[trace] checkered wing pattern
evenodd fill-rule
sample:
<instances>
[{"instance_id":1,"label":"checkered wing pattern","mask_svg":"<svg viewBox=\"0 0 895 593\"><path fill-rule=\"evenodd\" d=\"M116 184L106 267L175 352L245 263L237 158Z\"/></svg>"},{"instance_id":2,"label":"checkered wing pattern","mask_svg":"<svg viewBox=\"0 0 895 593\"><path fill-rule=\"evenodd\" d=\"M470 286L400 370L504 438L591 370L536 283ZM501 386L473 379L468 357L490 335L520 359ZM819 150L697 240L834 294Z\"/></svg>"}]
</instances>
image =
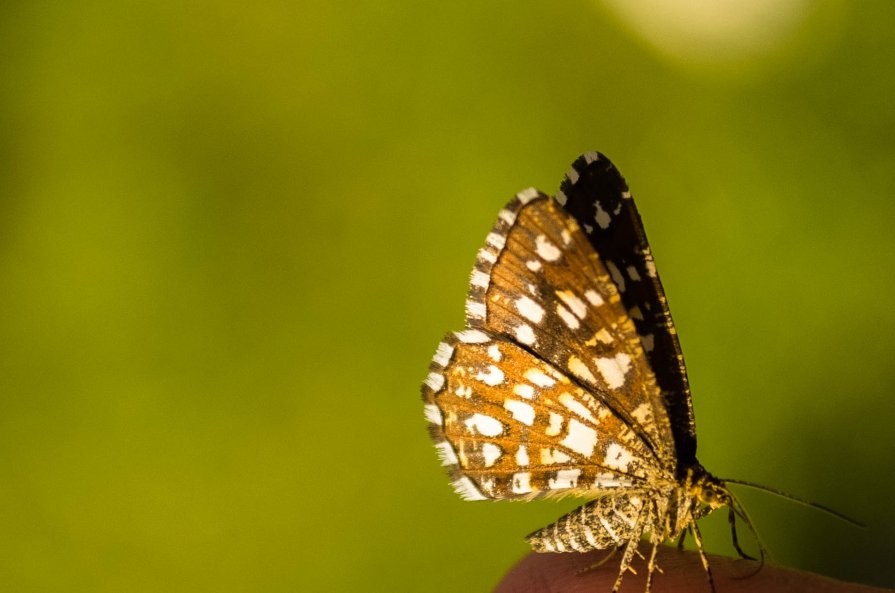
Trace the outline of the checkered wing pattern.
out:
<instances>
[{"instance_id":1,"label":"checkered wing pattern","mask_svg":"<svg viewBox=\"0 0 895 593\"><path fill-rule=\"evenodd\" d=\"M658 474L674 475L674 447L670 424L636 329L622 302L612 276L575 221L553 199L533 190L522 191L502 210L473 270L467 304L467 329L446 339L439 347L423 389L426 411L443 462L452 468L455 488L468 499L529 497L541 494L592 494L596 491L637 488L655 481Z\"/></svg>"},{"instance_id":2,"label":"checkered wing pattern","mask_svg":"<svg viewBox=\"0 0 895 593\"><path fill-rule=\"evenodd\" d=\"M468 330L447 336L440 346L425 385L426 412L441 460L451 471L455 488L466 500L529 498L547 494L561 495L579 491L643 487L657 461L649 446L610 408L552 365L536 358L518 344L481 330Z\"/></svg>"},{"instance_id":3,"label":"checkered wing pattern","mask_svg":"<svg viewBox=\"0 0 895 593\"><path fill-rule=\"evenodd\" d=\"M662 395L673 429L679 477L695 463L696 435L687 374L676 331L639 214L624 179L608 158L598 152L591 152L577 158L563 180L555 199L578 221L587 238L604 263L618 289L623 304L634 324Z\"/></svg>"}]
</instances>

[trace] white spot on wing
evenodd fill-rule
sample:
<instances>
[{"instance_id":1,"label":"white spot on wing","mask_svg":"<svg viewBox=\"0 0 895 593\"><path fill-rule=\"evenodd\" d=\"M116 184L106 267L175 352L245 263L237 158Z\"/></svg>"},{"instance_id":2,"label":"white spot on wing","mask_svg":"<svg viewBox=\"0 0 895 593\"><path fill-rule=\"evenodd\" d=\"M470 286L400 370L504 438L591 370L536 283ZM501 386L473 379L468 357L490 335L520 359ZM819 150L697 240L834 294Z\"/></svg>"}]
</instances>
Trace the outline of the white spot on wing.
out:
<instances>
[{"instance_id":1,"label":"white spot on wing","mask_svg":"<svg viewBox=\"0 0 895 593\"><path fill-rule=\"evenodd\" d=\"M577 182L579 178L579 173L572 166L566 174L566 178L573 184Z\"/></svg>"},{"instance_id":2,"label":"white spot on wing","mask_svg":"<svg viewBox=\"0 0 895 593\"><path fill-rule=\"evenodd\" d=\"M446 441L435 443L436 452L443 466L457 465L459 463L452 445Z\"/></svg>"},{"instance_id":3,"label":"white spot on wing","mask_svg":"<svg viewBox=\"0 0 895 593\"><path fill-rule=\"evenodd\" d=\"M586 163L591 164L599 160L599 153L595 151L590 151L583 155Z\"/></svg>"},{"instance_id":4,"label":"white spot on wing","mask_svg":"<svg viewBox=\"0 0 895 593\"><path fill-rule=\"evenodd\" d=\"M645 263L647 273L650 277L655 278L657 277L657 273L655 264L651 256L647 256Z\"/></svg>"},{"instance_id":5,"label":"white spot on wing","mask_svg":"<svg viewBox=\"0 0 895 593\"><path fill-rule=\"evenodd\" d=\"M539 271L542 267L541 261L536 260L530 260L526 262L526 267L530 270L534 272Z\"/></svg>"},{"instance_id":6,"label":"white spot on wing","mask_svg":"<svg viewBox=\"0 0 895 593\"><path fill-rule=\"evenodd\" d=\"M532 488L530 484L530 472L515 472L512 478L512 491L516 494L526 494L532 492Z\"/></svg>"},{"instance_id":7,"label":"white spot on wing","mask_svg":"<svg viewBox=\"0 0 895 593\"><path fill-rule=\"evenodd\" d=\"M526 324L522 324L515 328L514 332L517 339L520 342L527 345L534 345L536 341L536 338L532 328Z\"/></svg>"},{"instance_id":8,"label":"white spot on wing","mask_svg":"<svg viewBox=\"0 0 895 593\"><path fill-rule=\"evenodd\" d=\"M522 296L516 300L515 304L517 309L522 316L536 324L539 324L543 319L545 311L540 305L530 298L526 296Z\"/></svg>"},{"instance_id":9,"label":"white spot on wing","mask_svg":"<svg viewBox=\"0 0 895 593\"><path fill-rule=\"evenodd\" d=\"M466 303L466 311L468 316L471 317L483 319L486 315L486 307L484 303L469 299Z\"/></svg>"},{"instance_id":10,"label":"white spot on wing","mask_svg":"<svg viewBox=\"0 0 895 593\"><path fill-rule=\"evenodd\" d=\"M516 194L517 199L524 205L533 200L539 196L539 192L534 188L528 188Z\"/></svg>"},{"instance_id":11,"label":"white spot on wing","mask_svg":"<svg viewBox=\"0 0 895 593\"><path fill-rule=\"evenodd\" d=\"M587 307L581 299L569 290L565 290L563 291L556 291L556 295L565 303L578 318L583 319L586 315L587 311Z\"/></svg>"},{"instance_id":12,"label":"white spot on wing","mask_svg":"<svg viewBox=\"0 0 895 593\"><path fill-rule=\"evenodd\" d=\"M540 387L550 387L554 385L556 381L541 371L533 368L525 372L524 377L532 383Z\"/></svg>"},{"instance_id":13,"label":"white spot on wing","mask_svg":"<svg viewBox=\"0 0 895 593\"><path fill-rule=\"evenodd\" d=\"M473 329L468 329L454 333L455 335L460 342L471 344L484 343L490 341L490 337L488 335L481 331Z\"/></svg>"},{"instance_id":14,"label":"white spot on wing","mask_svg":"<svg viewBox=\"0 0 895 593\"><path fill-rule=\"evenodd\" d=\"M588 367L580 359L573 355L569 357L568 364L568 369L576 376L592 384L596 384L596 379Z\"/></svg>"},{"instance_id":15,"label":"white spot on wing","mask_svg":"<svg viewBox=\"0 0 895 593\"><path fill-rule=\"evenodd\" d=\"M538 235L535 241L536 252L540 257L546 261L551 262L558 260L560 257L561 253L558 247L548 240L545 235Z\"/></svg>"},{"instance_id":16,"label":"white spot on wing","mask_svg":"<svg viewBox=\"0 0 895 593\"><path fill-rule=\"evenodd\" d=\"M633 461L633 456L627 449L616 443L612 443L607 447L606 454L604 461L604 465L611 468L617 469L621 471L626 472L630 463Z\"/></svg>"},{"instance_id":17,"label":"white spot on wing","mask_svg":"<svg viewBox=\"0 0 895 593\"><path fill-rule=\"evenodd\" d=\"M601 328L595 335L596 339L605 344L611 344L614 340L610 333L604 328Z\"/></svg>"},{"instance_id":18,"label":"white spot on wing","mask_svg":"<svg viewBox=\"0 0 895 593\"><path fill-rule=\"evenodd\" d=\"M470 432L476 433L486 436L492 437L499 436L503 431L503 426L501 422L494 418L480 413L476 413L465 420L465 424Z\"/></svg>"},{"instance_id":19,"label":"white spot on wing","mask_svg":"<svg viewBox=\"0 0 895 593\"><path fill-rule=\"evenodd\" d=\"M488 347L488 354L490 358L496 362L498 362L502 359L502 355L499 347L497 344L493 344Z\"/></svg>"},{"instance_id":20,"label":"white spot on wing","mask_svg":"<svg viewBox=\"0 0 895 593\"><path fill-rule=\"evenodd\" d=\"M597 443L597 434L595 430L573 418L569 421L567 435L561 442L562 445L569 449L586 457L590 457Z\"/></svg>"},{"instance_id":21,"label":"white spot on wing","mask_svg":"<svg viewBox=\"0 0 895 593\"><path fill-rule=\"evenodd\" d=\"M475 485L469 477L464 476L452 483L452 484L456 492L460 495L463 500L485 500L487 499Z\"/></svg>"},{"instance_id":22,"label":"white spot on wing","mask_svg":"<svg viewBox=\"0 0 895 593\"><path fill-rule=\"evenodd\" d=\"M535 412L532 406L524 402L507 399L504 403L504 408L509 411L514 419L528 426L532 426L535 418Z\"/></svg>"},{"instance_id":23,"label":"white spot on wing","mask_svg":"<svg viewBox=\"0 0 895 593\"><path fill-rule=\"evenodd\" d=\"M598 474L591 487L594 489L607 488L625 488L630 487L634 484L629 480L610 473L605 474Z\"/></svg>"},{"instance_id":24,"label":"white spot on wing","mask_svg":"<svg viewBox=\"0 0 895 593\"><path fill-rule=\"evenodd\" d=\"M548 482L548 487L553 490L558 489L568 489L575 488L577 484L577 480L581 472L577 467L576 469L566 469L557 471L555 478L551 478Z\"/></svg>"},{"instance_id":25,"label":"white spot on wing","mask_svg":"<svg viewBox=\"0 0 895 593\"><path fill-rule=\"evenodd\" d=\"M443 367L447 365L454 352L454 348L449 344L442 342L438 346L435 354L433 357L433 362Z\"/></svg>"},{"instance_id":26,"label":"white spot on wing","mask_svg":"<svg viewBox=\"0 0 895 593\"><path fill-rule=\"evenodd\" d=\"M515 458L517 465L522 466L529 466L529 459L525 445L520 445L516 453Z\"/></svg>"},{"instance_id":27,"label":"white spot on wing","mask_svg":"<svg viewBox=\"0 0 895 593\"><path fill-rule=\"evenodd\" d=\"M424 383L434 392L439 392L442 388L444 384L445 380L444 376L440 374L432 372L434 373L429 373Z\"/></svg>"},{"instance_id":28,"label":"white spot on wing","mask_svg":"<svg viewBox=\"0 0 895 593\"><path fill-rule=\"evenodd\" d=\"M505 377L503 371L495 365L489 365L487 368L487 372L481 371L476 375L476 380L480 381L490 386L496 386L502 383Z\"/></svg>"},{"instance_id":29,"label":"white spot on wing","mask_svg":"<svg viewBox=\"0 0 895 593\"><path fill-rule=\"evenodd\" d=\"M478 259L493 264L497 261L497 256L493 253L486 247L484 247L479 250L478 255Z\"/></svg>"},{"instance_id":30,"label":"white spot on wing","mask_svg":"<svg viewBox=\"0 0 895 593\"><path fill-rule=\"evenodd\" d=\"M484 461L485 467L492 467L502 455L502 449L495 444L488 442L482 444L481 450Z\"/></svg>"},{"instance_id":31,"label":"white spot on wing","mask_svg":"<svg viewBox=\"0 0 895 593\"><path fill-rule=\"evenodd\" d=\"M541 463L546 465L566 463L566 462L570 461L570 457L562 451L550 448L541 448Z\"/></svg>"},{"instance_id":32,"label":"white spot on wing","mask_svg":"<svg viewBox=\"0 0 895 593\"><path fill-rule=\"evenodd\" d=\"M566 205L568 199L566 195L561 190L556 192L555 199L560 205L565 206L565 203Z\"/></svg>"},{"instance_id":33,"label":"white spot on wing","mask_svg":"<svg viewBox=\"0 0 895 593\"><path fill-rule=\"evenodd\" d=\"M590 289L585 292L585 298L594 306L598 306L603 305L604 301L600 294L593 290L594 289Z\"/></svg>"},{"instance_id":34,"label":"white spot on wing","mask_svg":"<svg viewBox=\"0 0 895 593\"><path fill-rule=\"evenodd\" d=\"M567 309L560 303L556 303L556 311L559 316L568 327L573 330L580 328L580 323L577 317L576 317Z\"/></svg>"},{"instance_id":35,"label":"white spot on wing","mask_svg":"<svg viewBox=\"0 0 895 593\"><path fill-rule=\"evenodd\" d=\"M516 217L516 213L506 209L503 209L499 214L499 218L505 222L509 225L512 225L515 221Z\"/></svg>"},{"instance_id":36,"label":"white spot on wing","mask_svg":"<svg viewBox=\"0 0 895 593\"><path fill-rule=\"evenodd\" d=\"M440 409L434 404L424 404L424 411L425 417L427 421L433 424L439 425L443 425L443 418Z\"/></svg>"},{"instance_id":37,"label":"white spot on wing","mask_svg":"<svg viewBox=\"0 0 895 593\"><path fill-rule=\"evenodd\" d=\"M590 409L574 397L571 393L565 392L560 395L558 399L560 403L583 418L595 423L597 422Z\"/></svg>"},{"instance_id":38,"label":"white spot on wing","mask_svg":"<svg viewBox=\"0 0 895 593\"><path fill-rule=\"evenodd\" d=\"M523 398L528 399L533 399L534 395L534 389L531 385L523 384L516 384L513 388L513 393Z\"/></svg>"},{"instance_id":39,"label":"white spot on wing","mask_svg":"<svg viewBox=\"0 0 895 593\"><path fill-rule=\"evenodd\" d=\"M615 357L597 358L594 359L598 370L606 383L611 389L616 389L624 385L626 374L630 368L631 364L631 358L625 353L618 353Z\"/></svg>"},{"instance_id":40,"label":"white spot on wing","mask_svg":"<svg viewBox=\"0 0 895 593\"><path fill-rule=\"evenodd\" d=\"M472 273L470 282L472 286L476 286L487 289L489 285L490 281L489 275L475 268Z\"/></svg>"},{"instance_id":41,"label":"white spot on wing","mask_svg":"<svg viewBox=\"0 0 895 593\"><path fill-rule=\"evenodd\" d=\"M564 419L561 415L551 411L549 414L549 424L544 433L548 436L557 436L561 432Z\"/></svg>"},{"instance_id":42,"label":"white spot on wing","mask_svg":"<svg viewBox=\"0 0 895 593\"><path fill-rule=\"evenodd\" d=\"M641 277L637 270L635 266L629 265L627 268L628 277L633 281L640 281Z\"/></svg>"},{"instance_id":43,"label":"white spot on wing","mask_svg":"<svg viewBox=\"0 0 895 593\"><path fill-rule=\"evenodd\" d=\"M486 238L486 244L490 245L496 249L501 250L505 245L505 236L493 232L488 234Z\"/></svg>"}]
</instances>

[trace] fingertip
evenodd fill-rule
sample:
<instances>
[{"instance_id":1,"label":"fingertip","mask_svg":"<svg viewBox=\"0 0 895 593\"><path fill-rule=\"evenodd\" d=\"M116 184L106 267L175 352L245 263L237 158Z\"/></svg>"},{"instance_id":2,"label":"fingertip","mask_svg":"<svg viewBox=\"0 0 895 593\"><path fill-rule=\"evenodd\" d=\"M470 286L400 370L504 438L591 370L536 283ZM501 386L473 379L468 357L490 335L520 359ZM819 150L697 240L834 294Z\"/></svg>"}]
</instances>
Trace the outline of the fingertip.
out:
<instances>
[{"instance_id":1,"label":"fingertip","mask_svg":"<svg viewBox=\"0 0 895 593\"><path fill-rule=\"evenodd\" d=\"M495 589L496 593L609 593L617 577L619 566L618 558L612 558L591 570L585 570L604 560L608 551L584 553L549 554L533 553L526 556L509 571ZM837 581L823 576L766 565L756 573L758 565L752 561L715 556L710 556L709 560L717 593L777 593L797 591L810 591L818 593L875 593L883 590L856 584ZM711 593L709 582L698 553L682 552L667 546L660 546L657 558L658 570L653 574L652 593ZM632 567L638 574L626 573L619 593L644 593L646 585L646 568L644 560L636 559ZM644 546L640 552L645 555L649 550Z\"/></svg>"},{"instance_id":2,"label":"fingertip","mask_svg":"<svg viewBox=\"0 0 895 593\"><path fill-rule=\"evenodd\" d=\"M531 553L524 557L508 572L495 589L495 593L516 593L571 592L592 590L597 591L603 586L606 591L611 585L605 565L591 570L585 570L598 563L608 552L598 551L587 553L574 554L568 553Z\"/></svg>"}]
</instances>

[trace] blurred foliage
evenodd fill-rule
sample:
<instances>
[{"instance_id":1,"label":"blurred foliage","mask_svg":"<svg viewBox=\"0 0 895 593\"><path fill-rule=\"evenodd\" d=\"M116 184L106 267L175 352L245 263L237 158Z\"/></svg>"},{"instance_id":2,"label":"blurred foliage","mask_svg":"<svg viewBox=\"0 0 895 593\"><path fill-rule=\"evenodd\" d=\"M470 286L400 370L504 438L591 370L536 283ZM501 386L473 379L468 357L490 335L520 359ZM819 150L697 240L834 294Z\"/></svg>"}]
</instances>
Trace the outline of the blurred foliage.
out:
<instances>
[{"instance_id":1,"label":"blurred foliage","mask_svg":"<svg viewBox=\"0 0 895 593\"><path fill-rule=\"evenodd\" d=\"M467 273L497 211L514 192L532 185L552 193L570 162L584 150L608 153L628 178L646 222L689 363L703 464L717 475L759 481L823 502L869 523L864 531L767 495L744 492L745 501L778 562L862 582L895 586L892 564L895 396L895 278L895 104L895 4L824 2L770 52L709 66L671 59L597 2L230 2L6 2L0 5L0 478L0 584L13 591L447 591L488 589L526 550L522 537L576 503L462 504L447 485L425 432L417 388L441 334L460 327ZM730 553L725 522L706 520L710 549Z\"/></svg>"}]
</instances>

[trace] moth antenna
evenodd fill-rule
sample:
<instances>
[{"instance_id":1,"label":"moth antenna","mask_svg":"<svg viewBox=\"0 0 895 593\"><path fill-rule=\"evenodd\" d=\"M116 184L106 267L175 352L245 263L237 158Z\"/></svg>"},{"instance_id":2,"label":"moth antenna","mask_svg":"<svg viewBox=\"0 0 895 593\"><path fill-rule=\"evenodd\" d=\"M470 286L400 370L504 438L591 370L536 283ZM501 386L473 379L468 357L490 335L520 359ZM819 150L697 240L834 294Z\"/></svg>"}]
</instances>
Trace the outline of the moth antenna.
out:
<instances>
[{"instance_id":1,"label":"moth antenna","mask_svg":"<svg viewBox=\"0 0 895 593\"><path fill-rule=\"evenodd\" d=\"M831 508L821 504L806 500L780 490L752 482L733 479L726 479L721 482L741 485L768 492L802 505L816 509L858 527L866 528L866 525L850 517Z\"/></svg>"}]
</instances>

